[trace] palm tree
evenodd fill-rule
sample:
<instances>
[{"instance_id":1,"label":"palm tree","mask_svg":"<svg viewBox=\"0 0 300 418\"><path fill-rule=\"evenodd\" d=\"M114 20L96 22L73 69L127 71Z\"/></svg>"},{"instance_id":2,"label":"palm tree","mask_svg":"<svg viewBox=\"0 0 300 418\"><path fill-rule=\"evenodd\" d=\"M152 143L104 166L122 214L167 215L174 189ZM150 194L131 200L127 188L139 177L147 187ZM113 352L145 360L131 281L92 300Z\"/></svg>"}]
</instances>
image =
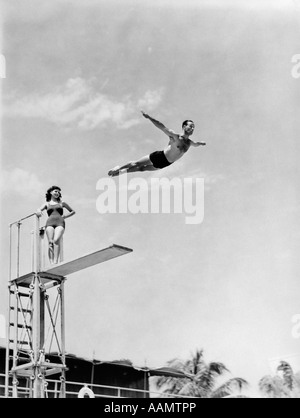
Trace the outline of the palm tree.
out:
<instances>
[{"instance_id":1,"label":"palm tree","mask_svg":"<svg viewBox=\"0 0 300 418\"><path fill-rule=\"evenodd\" d=\"M161 377L157 380L156 384L158 388L163 390L162 394L173 394L185 396L189 396L203 398L222 398L230 395L237 390L240 391L249 384L243 378L233 378L216 388L217 379L225 373L230 373L223 363L213 362L207 364L203 358L203 350L197 350L194 355L192 354L190 359L183 361L178 359L174 359L168 362L167 366L182 372L188 377L185 378Z\"/></svg>"},{"instance_id":2,"label":"palm tree","mask_svg":"<svg viewBox=\"0 0 300 418\"><path fill-rule=\"evenodd\" d=\"M270 398L300 398L300 372L294 374L293 370L289 363L282 360L277 368L277 372L276 376L265 376L260 380L259 384L259 388L261 392L265 397Z\"/></svg>"}]
</instances>

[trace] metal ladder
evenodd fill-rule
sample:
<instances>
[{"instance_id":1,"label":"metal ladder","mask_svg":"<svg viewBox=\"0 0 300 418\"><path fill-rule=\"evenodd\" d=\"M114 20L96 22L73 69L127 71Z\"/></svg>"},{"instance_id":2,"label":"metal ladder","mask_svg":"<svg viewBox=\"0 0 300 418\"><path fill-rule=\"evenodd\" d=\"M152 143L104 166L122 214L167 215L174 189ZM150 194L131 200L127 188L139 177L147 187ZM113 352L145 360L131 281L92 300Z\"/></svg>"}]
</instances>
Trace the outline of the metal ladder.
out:
<instances>
[{"instance_id":1,"label":"metal ladder","mask_svg":"<svg viewBox=\"0 0 300 418\"><path fill-rule=\"evenodd\" d=\"M11 370L13 391L13 397L18 397L18 375L16 371L20 367L31 364L33 359L32 357L33 349L32 340L33 342L32 327L33 299L33 291L30 287L28 288L20 286L15 283L9 283L9 301L8 332L7 336L8 340L9 352L8 356L11 366Z\"/></svg>"}]
</instances>

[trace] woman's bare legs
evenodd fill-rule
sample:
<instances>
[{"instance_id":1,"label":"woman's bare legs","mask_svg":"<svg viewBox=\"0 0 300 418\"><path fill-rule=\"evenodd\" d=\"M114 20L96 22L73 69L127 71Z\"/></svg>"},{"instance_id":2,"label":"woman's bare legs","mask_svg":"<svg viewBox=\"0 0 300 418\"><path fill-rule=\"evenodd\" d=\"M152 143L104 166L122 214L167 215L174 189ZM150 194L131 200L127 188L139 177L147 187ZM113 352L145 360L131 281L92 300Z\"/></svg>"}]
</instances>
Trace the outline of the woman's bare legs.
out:
<instances>
[{"instance_id":1,"label":"woman's bare legs","mask_svg":"<svg viewBox=\"0 0 300 418\"><path fill-rule=\"evenodd\" d=\"M55 263L54 262L54 234L55 230L53 227L49 226L46 229L46 233L48 240L48 255L50 263L51 264Z\"/></svg>"},{"instance_id":2,"label":"woman's bare legs","mask_svg":"<svg viewBox=\"0 0 300 418\"><path fill-rule=\"evenodd\" d=\"M54 259L54 263L57 264L59 259L60 251L60 241L64 233L64 229L65 230L63 226L59 226L55 228L54 241L55 246Z\"/></svg>"},{"instance_id":3,"label":"woman's bare legs","mask_svg":"<svg viewBox=\"0 0 300 418\"><path fill-rule=\"evenodd\" d=\"M61 226L54 228L50 226L46 227L46 232L49 244L48 253L50 264L54 264L53 263L57 264L58 262L59 257L60 253L60 240L63 235L65 229Z\"/></svg>"}]
</instances>

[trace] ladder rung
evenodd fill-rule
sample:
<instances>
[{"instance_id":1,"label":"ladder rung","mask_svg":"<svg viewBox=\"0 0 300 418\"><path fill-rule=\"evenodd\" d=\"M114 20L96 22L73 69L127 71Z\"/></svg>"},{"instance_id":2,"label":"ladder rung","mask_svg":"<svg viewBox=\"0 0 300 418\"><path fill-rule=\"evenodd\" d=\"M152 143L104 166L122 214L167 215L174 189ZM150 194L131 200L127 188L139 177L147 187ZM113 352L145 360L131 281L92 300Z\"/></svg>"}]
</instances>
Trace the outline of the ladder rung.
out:
<instances>
[{"instance_id":1,"label":"ladder rung","mask_svg":"<svg viewBox=\"0 0 300 418\"><path fill-rule=\"evenodd\" d=\"M29 342L27 341L18 341L17 343L22 345L25 344L25 345L29 345ZM10 339L9 341L10 343L14 343L15 341Z\"/></svg>"},{"instance_id":2,"label":"ladder rung","mask_svg":"<svg viewBox=\"0 0 300 418\"><path fill-rule=\"evenodd\" d=\"M17 327L22 329L23 328L32 330L32 327L30 326L19 324L18 323ZM14 323L10 323L10 325L12 328L15 324Z\"/></svg>"},{"instance_id":3,"label":"ladder rung","mask_svg":"<svg viewBox=\"0 0 300 418\"><path fill-rule=\"evenodd\" d=\"M20 297L27 297L27 298L31 296L30 294L25 293L21 292L17 292ZM15 292L14 291L10 291L11 294L14 295L15 295Z\"/></svg>"},{"instance_id":4,"label":"ladder rung","mask_svg":"<svg viewBox=\"0 0 300 418\"><path fill-rule=\"evenodd\" d=\"M18 308L18 312L31 313L32 313L32 310ZM11 310L15 310L15 307L10 307Z\"/></svg>"},{"instance_id":5,"label":"ladder rung","mask_svg":"<svg viewBox=\"0 0 300 418\"><path fill-rule=\"evenodd\" d=\"M17 360L20 361L18 360L23 361L30 361L30 358L28 357L22 357L18 356ZM9 357L12 361L15 357L13 356L11 354Z\"/></svg>"}]
</instances>

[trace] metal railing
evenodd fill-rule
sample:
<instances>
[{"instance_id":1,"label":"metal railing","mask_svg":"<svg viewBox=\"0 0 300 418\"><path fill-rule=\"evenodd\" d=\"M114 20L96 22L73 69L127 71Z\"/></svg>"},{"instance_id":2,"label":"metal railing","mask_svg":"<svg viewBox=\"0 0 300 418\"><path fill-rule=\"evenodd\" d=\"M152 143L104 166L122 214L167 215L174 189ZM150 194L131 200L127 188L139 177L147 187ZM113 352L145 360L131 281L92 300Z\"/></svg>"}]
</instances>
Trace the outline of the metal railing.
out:
<instances>
[{"instance_id":1,"label":"metal railing","mask_svg":"<svg viewBox=\"0 0 300 418\"><path fill-rule=\"evenodd\" d=\"M66 398L77 398L81 389L87 387L93 391L95 398L171 398L191 398L193 397L170 394L167 394L150 390L144 390L118 386L114 386L94 384L83 382L66 381ZM60 386L61 382L58 380L47 380L46 397L56 398L60 398ZM20 393L20 397L29 397L30 393L30 388L18 386L18 392ZM1 394L4 390L5 386L0 383L0 394L0 398L5 398L5 396ZM9 387L9 397L12 397L12 392L13 388L11 384ZM5 378L5 374L0 374L0 380Z\"/></svg>"},{"instance_id":2,"label":"metal railing","mask_svg":"<svg viewBox=\"0 0 300 418\"><path fill-rule=\"evenodd\" d=\"M44 239L46 234L45 230L45 226L41 226L41 219L35 212L14 222L9 225L9 281L19 277L20 275L29 273L34 271L37 272L49 267L48 254L48 244L47 239ZM60 255L59 262L63 262L63 238L62 236L59 248ZM33 217L33 224L26 221L32 220Z\"/></svg>"}]
</instances>

